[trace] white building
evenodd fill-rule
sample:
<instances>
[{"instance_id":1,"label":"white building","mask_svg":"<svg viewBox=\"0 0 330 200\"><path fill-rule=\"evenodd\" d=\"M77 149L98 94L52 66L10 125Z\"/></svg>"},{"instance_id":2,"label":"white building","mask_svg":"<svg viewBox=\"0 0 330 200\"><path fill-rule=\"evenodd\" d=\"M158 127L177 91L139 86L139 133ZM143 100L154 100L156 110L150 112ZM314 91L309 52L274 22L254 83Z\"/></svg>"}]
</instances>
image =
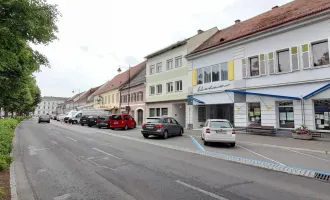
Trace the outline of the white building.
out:
<instances>
[{"instance_id":1,"label":"white building","mask_svg":"<svg viewBox=\"0 0 330 200\"><path fill-rule=\"evenodd\" d=\"M189 99L193 105L189 105L189 117L188 122L194 128L199 128L207 118L225 118L231 121L238 127L245 127L251 124L258 124L262 126L272 126L278 129L292 129L304 125L313 130L330 131L330 90L326 90L330 85L329 41L330 35L330 0L321 0L317 2L305 0L296 0L280 7L275 7L267 12L242 22L238 21L232 26L221 30L186 57L191 63L190 74L193 79L193 85Z\"/></svg>"},{"instance_id":2,"label":"white building","mask_svg":"<svg viewBox=\"0 0 330 200\"><path fill-rule=\"evenodd\" d=\"M178 42L146 56L147 61L146 68L147 69L146 76L146 109L147 107L146 115L147 117L160 116L170 116L176 119L181 125L186 126L186 112L188 88L191 87L191 76L188 76L188 63L184 57L219 30L216 27L206 31L199 30L197 35Z\"/></svg>"},{"instance_id":3,"label":"white building","mask_svg":"<svg viewBox=\"0 0 330 200\"><path fill-rule=\"evenodd\" d=\"M56 114L56 108L58 105L59 104L64 103L64 102L67 98L60 97L44 96L46 97L42 97L42 100L38 105L35 110L34 115L49 114L49 115Z\"/></svg>"}]
</instances>

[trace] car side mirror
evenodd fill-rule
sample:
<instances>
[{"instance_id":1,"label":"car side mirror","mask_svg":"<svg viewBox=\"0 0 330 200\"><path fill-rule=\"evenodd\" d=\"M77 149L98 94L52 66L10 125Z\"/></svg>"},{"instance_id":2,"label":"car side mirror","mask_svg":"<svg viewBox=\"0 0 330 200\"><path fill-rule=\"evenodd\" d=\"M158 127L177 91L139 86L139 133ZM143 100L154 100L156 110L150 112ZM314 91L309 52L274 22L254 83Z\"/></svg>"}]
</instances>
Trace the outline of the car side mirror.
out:
<instances>
[{"instance_id":1,"label":"car side mirror","mask_svg":"<svg viewBox=\"0 0 330 200\"><path fill-rule=\"evenodd\" d=\"M205 126L203 125L202 123L200 126L201 128Z\"/></svg>"}]
</instances>

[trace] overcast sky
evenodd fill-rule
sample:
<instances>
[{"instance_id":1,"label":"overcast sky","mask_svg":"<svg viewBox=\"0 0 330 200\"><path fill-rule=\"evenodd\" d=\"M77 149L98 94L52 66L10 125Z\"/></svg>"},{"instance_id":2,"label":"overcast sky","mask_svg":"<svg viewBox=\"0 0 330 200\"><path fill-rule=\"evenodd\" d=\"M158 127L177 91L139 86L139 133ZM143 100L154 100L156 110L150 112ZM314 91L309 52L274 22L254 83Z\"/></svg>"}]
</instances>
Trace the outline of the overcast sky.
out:
<instances>
[{"instance_id":1,"label":"overcast sky","mask_svg":"<svg viewBox=\"0 0 330 200\"><path fill-rule=\"evenodd\" d=\"M58 96L69 97L73 95L72 91L84 91L102 84L109 80L117 74L118 65L134 65L143 61L146 55L177 41L195 35L198 29L206 30L216 26L221 29L233 24L236 19L245 20L263 12L270 10L275 5L282 5L292 0L165 0L88 0L47 0L52 4L57 4L62 15L58 23L59 31L58 35L59 40L47 46L34 47L47 56L51 64L52 68L42 68L42 72L36 73L37 82L42 92L42 96Z\"/></svg>"}]
</instances>

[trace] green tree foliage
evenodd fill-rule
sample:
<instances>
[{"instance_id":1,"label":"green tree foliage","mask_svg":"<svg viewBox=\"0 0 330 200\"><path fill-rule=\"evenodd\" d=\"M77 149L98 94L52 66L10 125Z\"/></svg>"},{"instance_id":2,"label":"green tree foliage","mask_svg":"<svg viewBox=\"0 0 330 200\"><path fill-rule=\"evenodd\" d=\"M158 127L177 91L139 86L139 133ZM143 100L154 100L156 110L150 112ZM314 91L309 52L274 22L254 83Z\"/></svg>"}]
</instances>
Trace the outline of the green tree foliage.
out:
<instances>
[{"instance_id":1,"label":"green tree foliage","mask_svg":"<svg viewBox=\"0 0 330 200\"><path fill-rule=\"evenodd\" d=\"M0 92L0 107L4 107L8 111L26 112L30 110L40 102L40 91L36 84L35 80L31 76L33 72L39 71L41 66L50 67L49 61L44 55L37 51L32 49L29 44L46 45L57 39L56 34L58 30L56 23L60 14L56 5L49 4L44 0L0 0Z\"/></svg>"}]
</instances>

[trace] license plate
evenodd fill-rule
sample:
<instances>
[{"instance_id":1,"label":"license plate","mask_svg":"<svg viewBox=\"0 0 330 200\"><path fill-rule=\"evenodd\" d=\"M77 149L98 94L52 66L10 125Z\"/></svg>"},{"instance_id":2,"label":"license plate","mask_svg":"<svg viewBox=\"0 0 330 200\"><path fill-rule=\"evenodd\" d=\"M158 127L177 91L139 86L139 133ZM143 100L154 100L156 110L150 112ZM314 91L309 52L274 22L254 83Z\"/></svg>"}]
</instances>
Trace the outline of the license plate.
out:
<instances>
[{"instance_id":1,"label":"license plate","mask_svg":"<svg viewBox=\"0 0 330 200\"><path fill-rule=\"evenodd\" d=\"M225 133L225 131L221 130L216 130L216 133Z\"/></svg>"},{"instance_id":2,"label":"license plate","mask_svg":"<svg viewBox=\"0 0 330 200\"><path fill-rule=\"evenodd\" d=\"M118 122L114 122L114 124L118 124Z\"/></svg>"},{"instance_id":3,"label":"license plate","mask_svg":"<svg viewBox=\"0 0 330 200\"><path fill-rule=\"evenodd\" d=\"M85 122L87 120L81 120Z\"/></svg>"},{"instance_id":4,"label":"license plate","mask_svg":"<svg viewBox=\"0 0 330 200\"><path fill-rule=\"evenodd\" d=\"M153 129L153 126L148 126L145 128L149 129Z\"/></svg>"}]
</instances>

